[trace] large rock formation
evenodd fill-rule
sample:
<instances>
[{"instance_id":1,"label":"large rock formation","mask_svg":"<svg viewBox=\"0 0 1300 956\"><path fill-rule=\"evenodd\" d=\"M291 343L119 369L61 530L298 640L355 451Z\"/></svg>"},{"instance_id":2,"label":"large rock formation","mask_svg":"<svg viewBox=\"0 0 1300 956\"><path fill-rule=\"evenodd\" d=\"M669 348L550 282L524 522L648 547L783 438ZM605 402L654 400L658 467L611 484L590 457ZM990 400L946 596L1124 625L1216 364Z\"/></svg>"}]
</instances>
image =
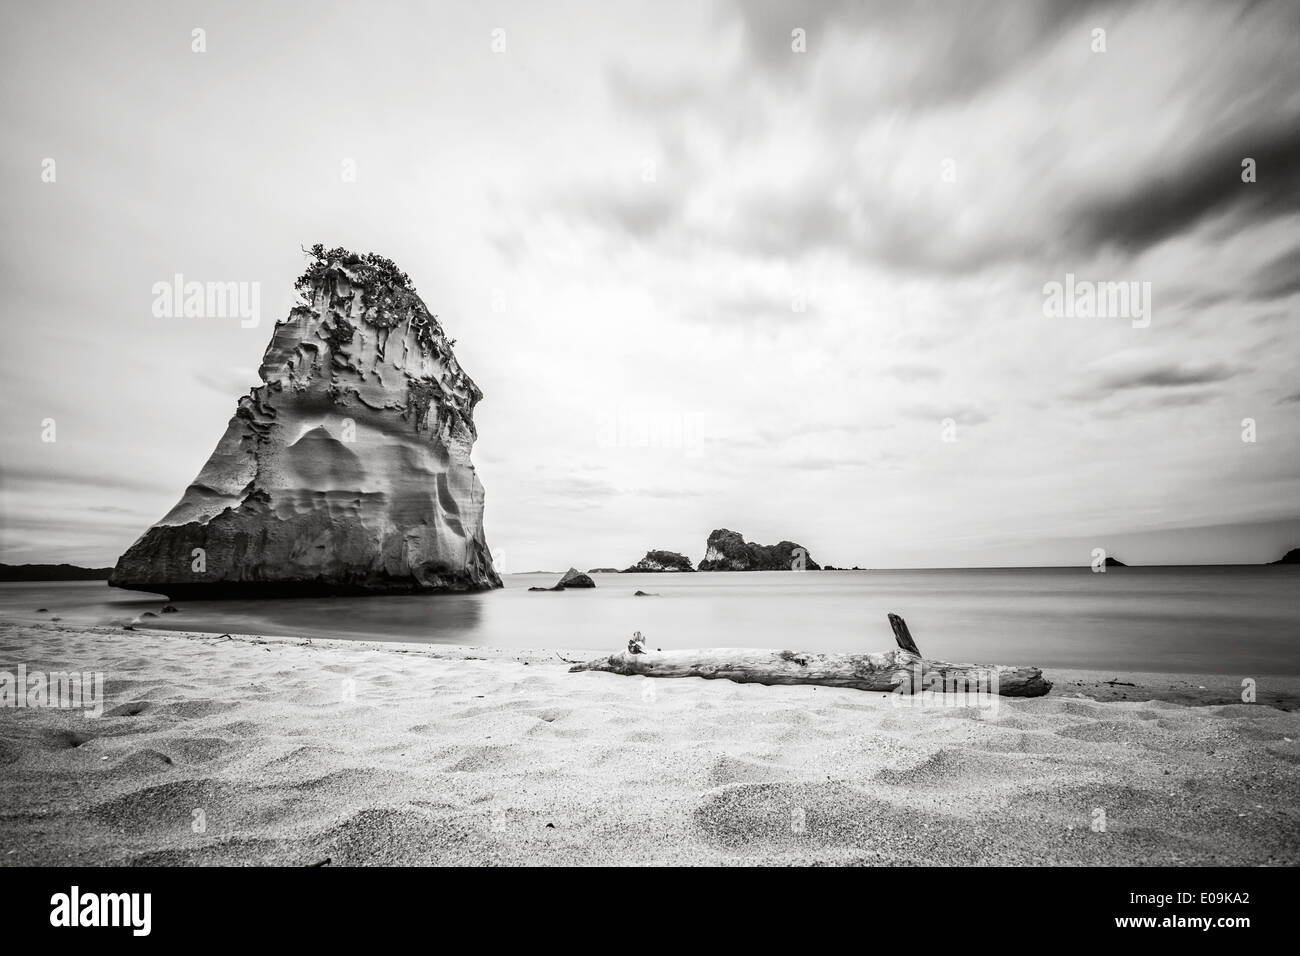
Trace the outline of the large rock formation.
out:
<instances>
[{"instance_id":1,"label":"large rock formation","mask_svg":"<svg viewBox=\"0 0 1300 956\"><path fill-rule=\"evenodd\" d=\"M1293 565L1300 564L1300 549L1292 549L1285 554L1282 558L1269 563L1273 565Z\"/></svg>"},{"instance_id":2,"label":"large rock formation","mask_svg":"<svg viewBox=\"0 0 1300 956\"><path fill-rule=\"evenodd\" d=\"M804 547L789 541L782 541L774 545L766 546L744 541L742 534L725 529L712 531L707 540L706 553L698 567L698 571L714 571L809 570L822 570Z\"/></svg>"},{"instance_id":3,"label":"large rock formation","mask_svg":"<svg viewBox=\"0 0 1300 956\"><path fill-rule=\"evenodd\" d=\"M469 457L476 435L472 413L482 394L453 356L452 345L407 278L389 259L314 246L312 263L296 285L303 301L276 327L259 372L263 383L242 398L214 452L177 505L121 556L109 583L118 587L165 593L173 598L452 591L501 587L481 526L485 494Z\"/></svg>"},{"instance_id":4,"label":"large rock formation","mask_svg":"<svg viewBox=\"0 0 1300 956\"><path fill-rule=\"evenodd\" d=\"M660 550L651 550L636 564L626 569L624 573L663 572L692 572L696 570L687 556L675 552Z\"/></svg>"}]
</instances>

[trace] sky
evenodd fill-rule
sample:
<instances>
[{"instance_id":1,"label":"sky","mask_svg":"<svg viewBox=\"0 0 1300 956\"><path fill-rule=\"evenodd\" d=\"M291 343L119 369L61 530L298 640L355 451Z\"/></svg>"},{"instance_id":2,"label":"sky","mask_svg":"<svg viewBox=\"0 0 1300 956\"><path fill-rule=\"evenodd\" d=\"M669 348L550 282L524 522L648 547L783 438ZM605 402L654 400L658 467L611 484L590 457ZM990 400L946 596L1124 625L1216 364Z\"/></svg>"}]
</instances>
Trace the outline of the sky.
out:
<instances>
[{"instance_id":1,"label":"sky","mask_svg":"<svg viewBox=\"0 0 1300 956\"><path fill-rule=\"evenodd\" d=\"M176 502L206 460L255 371L313 242L383 253L408 273L482 391L474 461L486 491L485 534L501 571L631 565L651 548L702 558L708 532L725 526L761 543L796 540L820 563L882 567L1088 565L1096 547L1129 563L1264 563L1300 543L1300 16L1291 2L994 3L700 2L317 3L46 3L10 10L0 42L5 315L0 375L0 561L108 565ZM155 316L155 283L184 280L258 283L259 320ZM1052 311L1047 288L1081 283L1137 283L1129 309Z\"/></svg>"}]
</instances>

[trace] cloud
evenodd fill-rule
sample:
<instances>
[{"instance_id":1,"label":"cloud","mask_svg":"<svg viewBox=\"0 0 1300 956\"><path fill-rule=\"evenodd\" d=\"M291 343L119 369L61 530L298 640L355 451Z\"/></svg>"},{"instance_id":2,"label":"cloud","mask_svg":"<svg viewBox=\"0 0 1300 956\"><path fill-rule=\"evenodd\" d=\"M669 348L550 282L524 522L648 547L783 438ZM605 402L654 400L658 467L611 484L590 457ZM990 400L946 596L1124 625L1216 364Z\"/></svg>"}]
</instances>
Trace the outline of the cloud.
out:
<instances>
[{"instance_id":1,"label":"cloud","mask_svg":"<svg viewBox=\"0 0 1300 956\"><path fill-rule=\"evenodd\" d=\"M990 420L993 413L968 404L956 403L946 405L937 403L917 403L906 406L903 410L905 414L914 419L931 421L938 423L951 417L957 424L969 426L981 424Z\"/></svg>"},{"instance_id":2,"label":"cloud","mask_svg":"<svg viewBox=\"0 0 1300 956\"><path fill-rule=\"evenodd\" d=\"M1288 297L1300 291L1300 246L1296 246L1273 259L1258 270L1249 282L1245 292L1250 299L1257 301L1267 301ZM1296 185L1300 192L1300 182Z\"/></svg>"},{"instance_id":3,"label":"cloud","mask_svg":"<svg viewBox=\"0 0 1300 956\"><path fill-rule=\"evenodd\" d=\"M799 290L787 288L769 292L753 289L740 294L721 296L708 304L701 312L706 320L721 325L752 329L756 331L775 326L796 326L809 324L815 316L816 308L800 298Z\"/></svg>"},{"instance_id":4,"label":"cloud","mask_svg":"<svg viewBox=\"0 0 1300 956\"><path fill-rule=\"evenodd\" d=\"M579 503L613 498L621 494L618 486L600 479L587 478L572 474L562 475L552 474L536 478L530 482L525 494L528 499L540 499L556 502L573 500Z\"/></svg>"},{"instance_id":5,"label":"cloud","mask_svg":"<svg viewBox=\"0 0 1300 956\"><path fill-rule=\"evenodd\" d=\"M1291 95L1300 78L1293 51L1297 30L1286 4L1180 6L1151 3L1098 10L1068 2L941 4L942 17L926 4L837 2L798 4L734 0L719 7L720 34L704 64L667 71L659 64L619 62L603 74L611 101L647 120L681 178L661 186L680 200L588 185L558 202L572 215L681 250L705 248L768 259L798 260L826 252L889 269L943 275L976 273L1000 264L1058 262L1113 251L1133 255L1212 221L1222 236L1300 209L1300 106ZM1106 26L1111 44L1104 54L1091 51L1091 29ZM1248 156L1258 164L1257 182L1242 183L1241 162ZM808 53L793 53L790 32L807 31ZM939 178L945 162L953 162L954 181ZM740 44L728 43L728 28L739 27Z\"/></svg>"},{"instance_id":6,"label":"cloud","mask_svg":"<svg viewBox=\"0 0 1300 956\"><path fill-rule=\"evenodd\" d=\"M637 173L622 181L580 185L570 188L557 199L556 206L578 221L614 229L618 233L644 241L652 238L681 217L681 197L673 191L659 186L657 182L647 182Z\"/></svg>"},{"instance_id":7,"label":"cloud","mask_svg":"<svg viewBox=\"0 0 1300 956\"><path fill-rule=\"evenodd\" d=\"M944 376L944 370L936 366L916 363L896 363L886 368L883 374L892 378L904 381L940 381Z\"/></svg>"},{"instance_id":8,"label":"cloud","mask_svg":"<svg viewBox=\"0 0 1300 956\"><path fill-rule=\"evenodd\" d=\"M620 494L631 497L665 499L673 499L704 496L708 493L701 489L676 487L639 487L640 488L622 488Z\"/></svg>"},{"instance_id":9,"label":"cloud","mask_svg":"<svg viewBox=\"0 0 1300 956\"><path fill-rule=\"evenodd\" d=\"M181 491L160 479L151 479L138 476L118 476L102 473L77 473L27 466L0 468L0 487L7 491L24 490L38 490L52 485L57 486L93 489L109 489L117 491L155 493L160 492L177 492Z\"/></svg>"},{"instance_id":10,"label":"cloud","mask_svg":"<svg viewBox=\"0 0 1300 956\"><path fill-rule=\"evenodd\" d=\"M1146 407L1191 407L1206 404L1220 397L1222 394L1219 390L1210 389L1198 391L1176 392L1160 394L1148 399L1143 399L1141 404Z\"/></svg>"},{"instance_id":11,"label":"cloud","mask_svg":"<svg viewBox=\"0 0 1300 956\"><path fill-rule=\"evenodd\" d=\"M1203 145L1180 156L1169 156L1164 164L1142 170L1140 175L1129 180L1118 194L1109 196L1087 195L1076 198L1066 220L1071 224L1067 233L1080 248L1089 249L1113 245L1129 251L1138 251L1191 228L1206 217L1216 213L1230 214L1234 229L1251 221L1276 217L1300 209L1300 124L1273 128L1271 117L1261 117L1259 122L1216 140L1216 130L1208 130ZM1242 181L1242 162L1247 156L1257 161L1260 180L1251 184ZM1294 253L1289 258L1289 282L1297 282Z\"/></svg>"},{"instance_id":12,"label":"cloud","mask_svg":"<svg viewBox=\"0 0 1300 956\"><path fill-rule=\"evenodd\" d=\"M776 82L787 83L816 72L808 63L823 58L845 60L852 54L879 65L874 85L846 86L844 104L854 106L859 116L863 109L878 104L904 104L915 107L970 100L1005 74L1013 72L1050 37L1066 30L1091 7L1090 1L1048 0L1010 5L996 0L969 0L960 4L907 2L900 0L870 3L859 0L815 0L796 4L786 0L732 0L723 6L724 16L739 16L746 55ZM804 30L806 53L794 53L792 30Z\"/></svg>"},{"instance_id":13,"label":"cloud","mask_svg":"<svg viewBox=\"0 0 1300 956\"><path fill-rule=\"evenodd\" d=\"M1139 368L1132 368L1105 374L1095 383L1094 390L1098 392L1115 392L1129 389L1150 388L1173 388L1208 384L1225 381L1237 375L1239 371L1221 363L1200 364L1167 362Z\"/></svg>"}]
</instances>

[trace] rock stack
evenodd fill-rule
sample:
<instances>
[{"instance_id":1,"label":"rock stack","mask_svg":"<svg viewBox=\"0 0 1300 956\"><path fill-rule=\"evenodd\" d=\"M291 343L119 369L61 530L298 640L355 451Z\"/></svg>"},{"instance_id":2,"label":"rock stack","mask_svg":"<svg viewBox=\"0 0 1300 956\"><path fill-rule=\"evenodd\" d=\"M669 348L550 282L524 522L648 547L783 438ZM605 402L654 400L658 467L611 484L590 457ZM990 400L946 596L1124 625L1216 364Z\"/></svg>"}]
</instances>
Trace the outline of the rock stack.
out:
<instances>
[{"instance_id":1,"label":"rock stack","mask_svg":"<svg viewBox=\"0 0 1300 956\"><path fill-rule=\"evenodd\" d=\"M210 458L177 504L122 555L108 583L118 587L162 593L174 598L465 591L501 587L483 532L484 491L469 457L477 436L472 413L483 395L455 359L450 341L405 274L385 257L317 246L297 286L301 302L276 327L260 368L261 383L242 399Z\"/></svg>"}]
</instances>

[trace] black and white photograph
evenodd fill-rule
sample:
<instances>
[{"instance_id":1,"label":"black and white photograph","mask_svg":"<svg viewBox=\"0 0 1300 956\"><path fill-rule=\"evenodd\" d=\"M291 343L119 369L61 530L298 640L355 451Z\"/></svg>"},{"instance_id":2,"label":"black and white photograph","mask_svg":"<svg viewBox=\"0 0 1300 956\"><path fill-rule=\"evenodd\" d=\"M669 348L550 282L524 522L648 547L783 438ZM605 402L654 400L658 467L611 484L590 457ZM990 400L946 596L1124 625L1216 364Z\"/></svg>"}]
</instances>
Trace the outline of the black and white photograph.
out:
<instances>
[{"instance_id":1,"label":"black and white photograph","mask_svg":"<svg viewBox=\"0 0 1300 956\"><path fill-rule=\"evenodd\" d=\"M1228 878L1196 883L1191 868L1290 868L1300 861L1300 10L1294 1L581 0L197 2L57 0L6 5L3 48L4 345L0 358L0 869L160 869L183 882L200 867L323 868L344 888L349 867L836 867L1034 872L1111 868L1148 872L1088 912L1099 924L1190 928L1233 946L1253 915ZM146 911L67 878L37 923L148 935Z\"/></svg>"}]
</instances>

